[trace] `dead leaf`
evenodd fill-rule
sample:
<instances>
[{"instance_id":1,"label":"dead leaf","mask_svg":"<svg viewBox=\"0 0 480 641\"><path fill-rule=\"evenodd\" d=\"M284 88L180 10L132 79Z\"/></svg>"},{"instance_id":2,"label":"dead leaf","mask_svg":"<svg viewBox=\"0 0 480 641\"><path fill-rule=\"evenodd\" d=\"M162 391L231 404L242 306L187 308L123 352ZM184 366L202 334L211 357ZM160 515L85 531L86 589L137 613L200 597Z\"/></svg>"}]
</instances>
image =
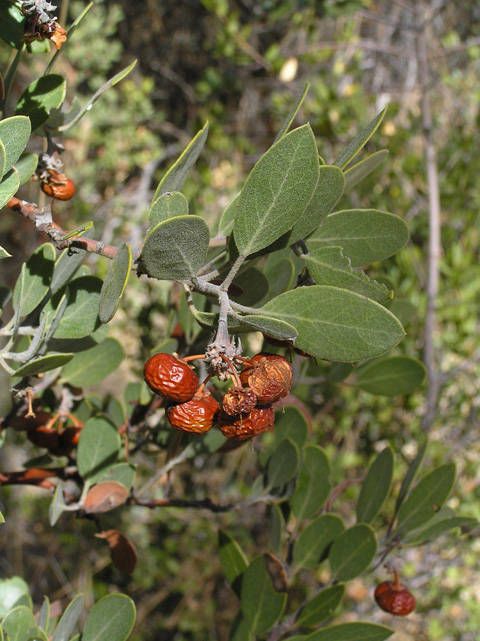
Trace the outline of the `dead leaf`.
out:
<instances>
[{"instance_id":1,"label":"dead leaf","mask_svg":"<svg viewBox=\"0 0 480 641\"><path fill-rule=\"evenodd\" d=\"M137 554L134 546L127 537L117 530L111 529L99 533L94 536L106 540L107 544L109 545L112 562L117 569L122 572L128 574L132 574L135 568L137 560Z\"/></svg>"},{"instance_id":2,"label":"dead leaf","mask_svg":"<svg viewBox=\"0 0 480 641\"><path fill-rule=\"evenodd\" d=\"M93 486L88 492L82 506L86 513L102 513L110 511L124 504L129 496L129 490L123 485L114 481L106 481Z\"/></svg>"}]
</instances>

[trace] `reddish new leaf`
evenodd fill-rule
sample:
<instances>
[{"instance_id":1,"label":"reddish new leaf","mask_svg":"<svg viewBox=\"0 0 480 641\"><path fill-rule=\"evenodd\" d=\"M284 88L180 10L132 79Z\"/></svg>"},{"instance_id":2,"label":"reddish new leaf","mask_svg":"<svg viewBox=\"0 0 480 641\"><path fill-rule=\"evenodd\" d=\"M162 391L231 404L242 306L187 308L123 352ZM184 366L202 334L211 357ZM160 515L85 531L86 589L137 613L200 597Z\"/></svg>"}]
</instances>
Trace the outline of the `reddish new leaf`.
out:
<instances>
[{"instance_id":1,"label":"reddish new leaf","mask_svg":"<svg viewBox=\"0 0 480 641\"><path fill-rule=\"evenodd\" d=\"M110 511L124 504L129 496L129 490L123 485L114 481L106 481L93 486L88 492L83 503L83 509L88 513L102 513Z\"/></svg>"},{"instance_id":2,"label":"reddish new leaf","mask_svg":"<svg viewBox=\"0 0 480 641\"><path fill-rule=\"evenodd\" d=\"M111 529L96 534L97 538L105 539L110 549L111 559L115 567L120 571L127 574L132 574L135 568L137 559L137 554L135 548L128 538L117 530Z\"/></svg>"}]
</instances>

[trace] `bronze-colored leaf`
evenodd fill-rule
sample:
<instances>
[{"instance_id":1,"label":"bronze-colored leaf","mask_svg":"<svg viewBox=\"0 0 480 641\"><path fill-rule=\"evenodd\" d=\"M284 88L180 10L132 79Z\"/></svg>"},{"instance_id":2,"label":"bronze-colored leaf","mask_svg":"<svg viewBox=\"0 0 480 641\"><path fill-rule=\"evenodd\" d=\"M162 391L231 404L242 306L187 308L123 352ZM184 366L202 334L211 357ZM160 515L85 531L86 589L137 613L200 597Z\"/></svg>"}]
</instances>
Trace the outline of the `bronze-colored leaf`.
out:
<instances>
[{"instance_id":1,"label":"bronze-colored leaf","mask_svg":"<svg viewBox=\"0 0 480 641\"><path fill-rule=\"evenodd\" d=\"M129 495L129 490L123 485L114 481L106 481L93 486L88 492L83 503L83 509L88 513L102 513L110 511L125 503Z\"/></svg>"},{"instance_id":2,"label":"bronze-colored leaf","mask_svg":"<svg viewBox=\"0 0 480 641\"><path fill-rule=\"evenodd\" d=\"M267 571L271 578L274 589L279 592L286 592L288 588L288 581L285 569L281 561L276 556L271 553L265 553L264 556Z\"/></svg>"},{"instance_id":3,"label":"bronze-colored leaf","mask_svg":"<svg viewBox=\"0 0 480 641\"><path fill-rule=\"evenodd\" d=\"M120 571L127 574L132 574L135 568L137 559L137 554L135 548L129 539L117 530L111 529L99 533L95 535L98 538L104 539L107 543L110 549L111 559L115 567Z\"/></svg>"}]
</instances>

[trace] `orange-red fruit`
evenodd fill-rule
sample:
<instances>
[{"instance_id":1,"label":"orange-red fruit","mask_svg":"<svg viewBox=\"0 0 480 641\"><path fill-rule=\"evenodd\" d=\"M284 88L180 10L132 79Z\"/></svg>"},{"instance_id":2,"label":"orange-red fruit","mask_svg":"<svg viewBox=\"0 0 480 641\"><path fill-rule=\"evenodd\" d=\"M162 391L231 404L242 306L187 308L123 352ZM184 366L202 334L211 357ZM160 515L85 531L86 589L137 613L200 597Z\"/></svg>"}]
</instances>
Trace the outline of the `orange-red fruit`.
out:
<instances>
[{"instance_id":1,"label":"orange-red fruit","mask_svg":"<svg viewBox=\"0 0 480 641\"><path fill-rule=\"evenodd\" d=\"M76 188L74 182L64 174L55 170L52 169L48 170L49 176L48 181L42 183L41 188L44 193L56 199L64 201L70 200L76 194Z\"/></svg>"},{"instance_id":2,"label":"orange-red fruit","mask_svg":"<svg viewBox=\"0 0 480 641\"><path fill-rule=\"evenodd\" d=\"M197 433L204 433L210 430L213 425L215 415L220 408L218 402L211 396L209 392L203 391L190 400L178 405L174 405L167 409L167 417L170 423L174 428L188 432Z\"/></svg>"},{"instance_id":3,"label":"orange-red fruit","mask_svg":"<svg viewBox=\"0 0 480 641\"><path fill-rule=\"evenodd\" d=\"M199 379L193 370L184 362L172 355L167 353L157 353L146 361L144 368L144 377L147 384L151 390L173 401L180 402L185 402L192 399L199 385Z\"/></svg>"},{"instance_id":4,"label":"orange-red fruit","mask_svg":"<svg viewBox=\"0 0 480 641\"><path fill-rule=\"evenodd\" d=\"M222 403L222 408L225 413L230 416L234 416L240 414L249 414L255 407L257 402L257 398L255 394L251 389L247 388L234 387L227 392L224 397Z\"/></svg>"},{"instance_id":5,"label":"orange-red fruit","mask_svg":"<svg viewBox=\"0 0 480 641\"><path fill-rule=\"evenodd\" d=\"M248 385L256 395L259 403L264 404L270 404L284 397L289 393L292 383L293 372L291 366L285 358L279 355L258 354L251 359L252 366L243 371L241 375L241 380L244 385Z\"/></svg>"},{"instance_id":6,"label":"orange-red fruit","mask_svg":"<svg viewBox=\"0 0 480 641\"><path fill-rule=\"evenodd\" d=\"M255 408L246 416L230 417L226 415L222 415L219 420L219 427L223 434L228 438L234 438L238 440L244 440L273 429L274 423L274 410L270 407L264 407L262 408Z\"/></svg>"},{"instance_id":7,"label":"orange-red fruit","mask_svg":"<svg viewBox=\"0 0 480 641\"><path fill-rule=\"evenodd\" d=\"M400 583L391 581L386 581L379 584L376 588L374 594L375 600L381 609L396 616L406 616L415 610L416 602L415 598L407 588Z\"/></svg>"}]
</instances>

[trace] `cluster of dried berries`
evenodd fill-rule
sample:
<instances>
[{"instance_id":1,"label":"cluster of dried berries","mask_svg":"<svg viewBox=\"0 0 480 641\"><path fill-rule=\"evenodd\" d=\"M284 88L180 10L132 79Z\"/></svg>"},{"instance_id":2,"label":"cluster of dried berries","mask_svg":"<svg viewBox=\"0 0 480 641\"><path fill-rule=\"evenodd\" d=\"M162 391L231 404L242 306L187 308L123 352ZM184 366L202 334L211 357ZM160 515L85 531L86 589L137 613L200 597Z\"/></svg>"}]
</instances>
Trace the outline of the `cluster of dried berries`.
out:
<instances>
[{"instance_id":1,"label":"cluster of dried berries","mask_svg":"<svg viewBox=\"0 0 480 641\"><path fill-rule=\"evenodd\" d=\"M38 410L33 417L20 417L13 419L11 425L18 430L25 430L27 433L27 438L36 446L46 449L55 456L69 456L78 443L83 424L74 416L70 414L54 415L42 410Z\"/></svg>"},{"instance_id":2,"label":"cluster of dried berries","mask_svg":"<svg viewBox=\"0 0 480 641\"><path fill-rule=\"evenodd\" d=\"M48 39L53 43L58 51L67 39L67 33L65 29L59 25L56 19L50 15L57 7L46 0L22 0L21 5L22 12L26 17L24 32L24 36L25 42L41 41Z\"/></svg>"},{"instance_id":3,"label":"cluster of dried berries","mask_svg":"<svg viewBox=\"0 0 480 641\"><path fill-rule=\"evenodd\" d=\"M233 385L225 394L220 404L214 397L206 384L210 376L201 384L197 375L188 362L204 356L181 359L166 353L157 353L145 362L144 373L145 380L152 391L164 397L169 403L166 413L170 424L177 429L194 433L204 433L209 431L215 423L226 437L244 440L274 428L274 411L271 404L288 395L292 384L292 370L290 364L282 356L263 354L259 354L250 359L235 357L228 362L228 366Z\"/></svg>"},{"instance_id":4,"label":"cluster of dried berries","mask_svg":"<svg viewBox=\"0 0 480 641\"><path fill-rule=\"evenodd\" d=\"M394 573L394 581L385 581L379 584L376 588L374 594L375 601L381 609L396 616L407 616L415 610L416 605L416 601L413 595L399 580L397 573Z\"/></svg>"},{"instance_id":5,"label":"cluster of dried berries","mask_svg":"<svg viewBox=\"0 0 480 641\"><path fill-rule=\"evenodd\" d=\"M41 183L41 189L47 195L53 198L64 201L70 200L76 194L76 188L74 183L63 171L63 163L58 153L50 154L45 153L40 155L38 164L36 174Z\"/></svg>"}]
</instances>

